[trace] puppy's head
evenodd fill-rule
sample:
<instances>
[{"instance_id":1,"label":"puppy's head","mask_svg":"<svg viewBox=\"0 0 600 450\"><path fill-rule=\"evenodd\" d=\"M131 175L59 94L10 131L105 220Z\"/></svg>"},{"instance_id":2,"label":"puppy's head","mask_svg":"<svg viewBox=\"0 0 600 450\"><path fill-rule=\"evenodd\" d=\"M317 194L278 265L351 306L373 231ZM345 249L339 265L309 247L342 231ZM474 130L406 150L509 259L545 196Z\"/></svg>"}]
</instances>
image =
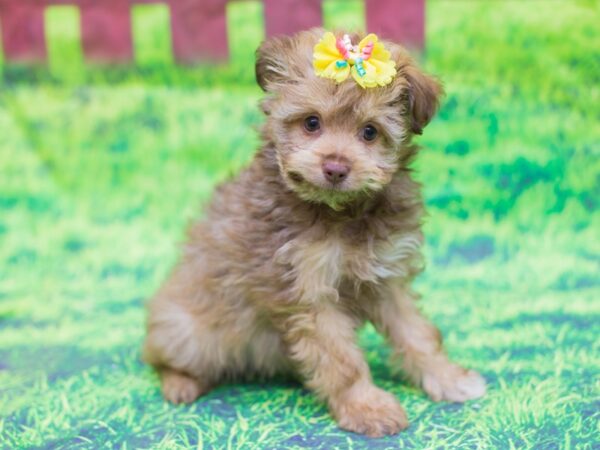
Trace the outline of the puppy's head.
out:
<instances>
[{"instance_id":1,"label":"puppy's head","mask_svg":"<svg viewBox=\"0 0 600 450\"><path fill-rule=\"evenodd\" d=\"M411 154L410 140L412 135L421 133L436 111L441 90L439 83L418 69L402 47L389 42L384 43L396 65L397 74L391 83L383 87L361 88L351 77L338 84L334 80L318 77L313 68L313 48L323 34L323 30L311 30L288 37L271 38L263 43L257 52L256 75L258 83L267 94L261 106L268 118L263 131L265 139L274 144L281 173L287 185L305 200L327 204L337 210L348 203L383 190ZM353 35L352 42L358 42L363 36Z\"/></svg>"}]
</instances>

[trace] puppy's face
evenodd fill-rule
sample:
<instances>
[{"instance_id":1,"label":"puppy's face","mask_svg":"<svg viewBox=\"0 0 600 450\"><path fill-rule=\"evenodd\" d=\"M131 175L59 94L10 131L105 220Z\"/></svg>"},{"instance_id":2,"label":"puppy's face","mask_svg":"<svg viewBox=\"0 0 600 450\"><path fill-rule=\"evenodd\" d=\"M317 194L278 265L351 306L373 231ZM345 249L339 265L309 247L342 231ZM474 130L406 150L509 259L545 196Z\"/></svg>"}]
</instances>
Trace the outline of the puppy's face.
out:
<instances>
[{"instance_id":1,"label":"puppy's face","mask_svg":"<svg viewBox=\"0 0 600 450\"><path fill-rule=\"evenodd\" d=\"M406 163L410 153L408 145L413 134L420 134L435 112L441 88L437 82L419 71L401 47L385 42L386 47L392 54L398 73L390 85L363 89L352 78L340 83L315 76L312 64L313 47L324 33L320 30L312 30L289 37L269 39L258 49L256 66L257 82L268 94L262 105L268 120L263 130L265 139L275 147L282 176L289 187L305 200L327 204L337 210L348 203L381 190L388 184L401 166ZM353 41L358 42L361 37L353 36Z\"/></svg>"}]
</instances>

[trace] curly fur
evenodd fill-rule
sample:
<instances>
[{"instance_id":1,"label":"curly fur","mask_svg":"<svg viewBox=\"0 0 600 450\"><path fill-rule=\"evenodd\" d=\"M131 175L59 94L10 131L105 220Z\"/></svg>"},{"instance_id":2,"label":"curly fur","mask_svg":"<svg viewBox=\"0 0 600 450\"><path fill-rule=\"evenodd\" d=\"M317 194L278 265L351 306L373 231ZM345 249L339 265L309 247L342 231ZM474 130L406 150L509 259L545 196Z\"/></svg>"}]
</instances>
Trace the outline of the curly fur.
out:
<instances>
[{"instance_id":1,"label":"curly fur","mask_svg":"<svg viewBox=\"0 0 600 450\"><path fill-rule=\"evenodd\" d=\"M384 335L402 359L406 374L435 400L463 401L484 394L485 386L481 377L450 362L443 352L439 331L420 314L409 284L422 267L421 258L423 204L418 184L412 179L409 165L418 150L411 142L413 134L420 134L437 109L441 88L438 82L418 69L402 47L388 42L399 73L389 86L364 90L350 80L340 84L314 76L311 61L312 49L323 31L314 30L268 40L257 50L256 79L266 94L261 106L267 118L262 130L263 145L250 165L232 180L218 187L203 219L192 226L180 260L149 305L148 330L143 357L161 373L164 397L174 402L191 402L223 379L288 373L296 376L328 404L340 427L374 436L395 433L409 425L398 399L374 386L366 362L355 340L355 330L368 320ZM339 184L331 184L323 174L322 165L328 160L348 165L350 174ZM323 124L319 132L309 133L302 127L305 117L316 114ZM365 124L373 124L380 133L377 139L368 143L359 135Z\"/></svg>"}]
</instances>

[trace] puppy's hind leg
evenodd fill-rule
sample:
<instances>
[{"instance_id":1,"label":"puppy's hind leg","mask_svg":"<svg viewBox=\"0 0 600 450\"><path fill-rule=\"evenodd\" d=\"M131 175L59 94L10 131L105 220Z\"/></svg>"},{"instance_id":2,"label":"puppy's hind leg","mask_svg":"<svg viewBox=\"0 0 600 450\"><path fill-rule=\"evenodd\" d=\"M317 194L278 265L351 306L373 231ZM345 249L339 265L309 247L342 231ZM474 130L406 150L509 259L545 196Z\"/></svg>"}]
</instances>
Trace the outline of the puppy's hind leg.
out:
<instances>
[{"instance_id":1,"label":"puppy's hind leg","mask_svg":"<svg viewBox=\"0 0 600 450\"><path fill-rule=\"evenodd\" d=\"M183 373L167 368L159 370L161 381L161 387L164 398L170 402L175 404L184 403L191 403L207 391L207 386L203 384L197 379Z\"/></svg>"},{"instance_id":2,"label":"puppy's hind leg","mask_svg":"<svg viewBox=\"0 0 600 450\"><path fill-rule=\"evenodd\" d=\"M218 340L212 331L207 317L201 313L200 305L183 299L184 292L167 284L149 306L147 333L143 351L143 359L156 368L160 375L163 395L166 399L174 403L191 403L201 395L209 391L217 381L224 359L219 357L220 348Z\"/></svg>"}]
</instances>

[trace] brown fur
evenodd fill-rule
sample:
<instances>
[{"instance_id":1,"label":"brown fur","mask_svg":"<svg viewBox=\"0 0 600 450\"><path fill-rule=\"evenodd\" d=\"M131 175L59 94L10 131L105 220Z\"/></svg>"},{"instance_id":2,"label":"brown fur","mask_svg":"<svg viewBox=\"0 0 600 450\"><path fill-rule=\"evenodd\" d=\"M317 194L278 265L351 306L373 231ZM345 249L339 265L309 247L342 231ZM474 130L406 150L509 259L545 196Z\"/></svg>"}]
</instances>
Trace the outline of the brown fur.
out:
<instances>
[{"instance_id":1,"label":"brown fur","mask_svg":"<svg viewBox=\"0 0 600 450\"><path fill-rule=\"evenodd\" d=\"M420 133L435 113L441 88L438 82L421 72L400 46L388 42L399 73L389 86L362 90L352 79L340 84L314 76L311 60L312 49L323 31L314 30L266 41L257 52L256 79L267 95L261 106L267 117L262 133L264 144L249 167L232 180L218 187L204 219L192 226L180 262L149 305L148 330L143 357L161 372L164 396L172 402L190 402L225 378L288 373L296 375L327 404L342 428L374 436L395 433L409 425L405 414L396 397L375 387L355 336L356 329L369 319L387 338L401 358L408 376L435 400L462 401L484 395L485 385L481 377L450 362L443 351L439 332L418 311L409 283L421 269L421 221L423 209L419 186L412 178L408 165L418 149L410 143L413 134ZM321 166L329 160L348 165L351 173L338 185L333 185L324 178ZM304 129L303 120L311 114L321 118L321 130L311 134ZM360 131L368 123L377 127L380 136L370 143L361 138Z\"/></svg>"}]
</instances>

